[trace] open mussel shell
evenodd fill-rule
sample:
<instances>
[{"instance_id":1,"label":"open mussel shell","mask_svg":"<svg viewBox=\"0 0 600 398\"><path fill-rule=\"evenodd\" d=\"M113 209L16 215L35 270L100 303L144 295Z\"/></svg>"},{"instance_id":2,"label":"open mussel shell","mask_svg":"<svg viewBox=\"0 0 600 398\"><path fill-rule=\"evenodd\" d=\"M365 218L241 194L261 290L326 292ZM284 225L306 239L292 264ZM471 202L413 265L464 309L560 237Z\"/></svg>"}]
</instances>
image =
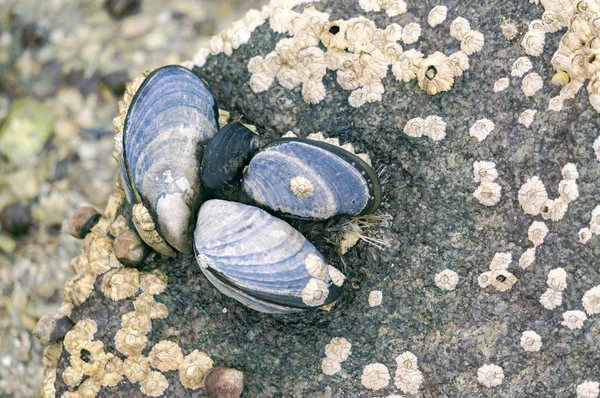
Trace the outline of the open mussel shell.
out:
<instances>
[{"instance_id":1,"label":"open mussel shell","mask_svg":"<svg viewBox=\"0 0 600 398\"><path fill-rule=\"evenodd\" d=\"M258 311L273 313L283 313L318 307L335 301L341 293L343 280L336 280L338 286L331 280L340 272L330 267L319 252L302 234L285 222L256 207L222 200L209 200L204 203L199 211L194 238L194 247L197 260L203 272L212 283L223 293Z\"/></svg>"},{"instance_id":2,"label":"open mussel shell","mask_svg":"<svg viewBox=\"0 0 600 398\"><path fill-rule=\"evenodd\" d=\"M207 145L202 162L202 185L216 197L229 200L236 200L244 168L248 165L252 157L261 146L259 137L244 125L238 122L232 122L220 129Z\"/></svg>"},{"instance_id":3,"label":"open mussel shell","mask_svg":"<svg viewBox=\"0 0 600 398\"><path fill-rule=\"evenodd\" d=\"M378 208L382 198L381 189L377 176L373 169L356 155L342 148L325 142L299 138L281 138L263 147L252 159L243 177L241 187L243 201L274 212L302 219L323 220L342 215L354 216L372 213Z\"/></svg>"},{"instance_id":4,"label":"open mussel shell","mask_svg":"<svg viewBox=\"0 0 600 398\"><path fill-rule=\"evenodd\" d=\"M164 254L175 255L174 250L191 254L194 220L203 198L203 192L200 180L200 166L203 150L207 142L214 136L218 129L217 119L218 113L214 98L202 80L185 68L173 65L160 68L148 75L136 93L128 110L123 130L122 173L127 199L133 206L133 221L143 240L154 249Z\"/></svg>"}]
</instances>

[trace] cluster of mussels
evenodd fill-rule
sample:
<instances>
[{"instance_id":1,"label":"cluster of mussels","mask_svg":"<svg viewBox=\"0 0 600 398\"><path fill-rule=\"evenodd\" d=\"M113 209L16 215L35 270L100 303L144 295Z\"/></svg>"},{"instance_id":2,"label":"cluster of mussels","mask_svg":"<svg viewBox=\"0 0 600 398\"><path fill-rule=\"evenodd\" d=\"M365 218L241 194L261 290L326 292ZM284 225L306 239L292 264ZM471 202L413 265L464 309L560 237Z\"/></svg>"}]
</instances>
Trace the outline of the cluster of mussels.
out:
<instances>
[{"instance_id":1,"label":"cluster of mussels","mask_svg":"<svg viewBox=\"0 0 600 398\"><path fill-rule=\"evenodd\" d=\"M194 252L202 271L210 282L223 293L258 311L274 313L286 313L326 305L335 301L341 295L344 274L328 264L319 251L297 230L277 216L319 221L341 216L355 216L375 212L381 201L381 187L369 161L354 153L351 145L340 146L330 140L315 140L288 136L266 143L244 124L233 122L219 129L216 101L201 78L181 66L167 66L156 70L146 77L129 105L122 132L121 171L126 198L131 207L133 224L144 242L158 252L170 256Z\"/></svg>"}]
</instances>

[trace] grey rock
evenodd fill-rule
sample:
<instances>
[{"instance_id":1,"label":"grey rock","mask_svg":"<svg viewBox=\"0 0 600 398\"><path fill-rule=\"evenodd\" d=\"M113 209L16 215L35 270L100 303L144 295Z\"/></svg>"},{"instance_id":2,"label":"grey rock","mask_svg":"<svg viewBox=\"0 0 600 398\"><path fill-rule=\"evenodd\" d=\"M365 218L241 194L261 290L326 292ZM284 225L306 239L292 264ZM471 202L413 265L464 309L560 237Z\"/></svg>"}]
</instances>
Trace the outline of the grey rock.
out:
<instances>
[{"instance_id":1,"label":"grey rock","mask_svg":"<svg viewBox=\"0 0 600 398\"><path fill-rule=\"evenodd\" d=\"M71 330L74 324L68 316L58 313L50 313L52 314L47 314L41 317L33 331L33 335L39 339L45 345L55 342L63 338L69 330Z\"/></svg>"}]
</instances>

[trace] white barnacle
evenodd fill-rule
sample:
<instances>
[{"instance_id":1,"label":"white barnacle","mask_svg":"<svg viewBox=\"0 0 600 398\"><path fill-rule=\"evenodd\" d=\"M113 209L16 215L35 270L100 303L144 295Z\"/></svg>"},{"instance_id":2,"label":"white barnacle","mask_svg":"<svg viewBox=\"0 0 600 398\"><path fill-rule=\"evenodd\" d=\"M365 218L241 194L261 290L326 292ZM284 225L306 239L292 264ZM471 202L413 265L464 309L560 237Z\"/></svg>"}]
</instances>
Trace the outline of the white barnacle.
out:
<instances>
[{"instance_id":1,"label":"white barnacle","mask_svg":"<svg viewBox=\"0 0 600 398\"><path fill-rule=\"evenodd\" d=\"M582 329L584 322L587 318L585 312L578 310L570 310L572 311L567 311L563 313L563 321L561 324L571 330L578 329Z\"/></svg>"},{"instance_id":2,"label":"white barnacle","mask_svg":"<svg viewBox=\"0 0 600 398\"><path fill-rule=\"evenodd\" d=\"M534 247L526 250L521 256L519 260L519 265L522 269L526 269L530 266L535 262L535 258L536 248Z\"/></svg>"},{"instance_id":3,"label":"white barnacle","mask_svg":"<svg viewBox=\"0 0 600 398\"><path fill-rule=\"evenodd\" d=\"M327 357L339 362L343 362L348 358L351 353L351 343L346 339L342 337L336 337L331 340L325 347L325 352Z\"/></svg>"},{"instance_id":4,"label":"white barnacle","mask_svg":"<svg viewBox=\"0 0 600 398\"><path fill-rule=\"evenodd\" d=\"M424 132L425 126L425 119L419 118L413 118L408 121L405 125L403 131L408 136L417 138L422 136Z\"/></svg>"},{"instance_id":5,"label":"white barnacle","mask_svg":"<svg viewBox=\"0 0 600 398\"><path fill-rule=\"evenodd\" d=\"M302 299L305 304L311 306L319 306L323 304L327 298L329 293L327 283L319 279L311 278L305 287L302 291Z\"/></svg>"},{"instance_id":6,"label":"white barnacle","mask_svg":"<svg viewBox=\"0 0 600 398\"><path fill-rule=\"evenodd\" d=\"M533 72L526 75L523 79L521 88L523 92L526 96L532 96L540 90L543 86L543 80L538 73Z\"/></svg>"},{"instance_id":7,"label":"white barnacle","mask_svg":"<svg viewBox=\"0 0 600 398\"><path fill-rule=\"evenodd\" d=\"M462 76L464 72L469 69L469 62L468 57L463 51L457 51L453 53L448 57L448 62L451 69L455 77Z\"/></svg>"},{"instance_id":8,"label":"white barnacle","mask_svg":"<svg viewBox=\"0 0 600 398\"><path fill-rule=\"evenodd\" d=\"M585 244L590 240L593 234L589 228L582 228L578 233L578 235L580 243Z\"/></svg>"},{"instance_id":9,"label":"white barnacle","mask_svg":"<svg viewBox=\"0 0 600 398\"><path fill-rule=\"evenodd\" d=\"M494 130L495 126L494 122L489 119L485 118L476 121L469 130L469 135L476 138L478 141L482 141Z\"/></svg>"},{"instance_id":10,"label":"white barnacle","mask_svg":"<svg viewBox=\"0 0 600 398\"><path fill-rule=\"evenodd\" d=\"M592 315L600 313L600 285L597 285L585 293L582 299L582 304L588 315Z\"/></svg>"},{"instance_id":11,"label":"white barnacle","mask_svg":"<svg viewBox=\"0 0 600 398\"><path fill-rule=\"evenodd\" d=\"M322 372L326 375L333 375L337 373L341 370L341 366L340 362L332 358L327 357L322 360L321 369L322 367Z\"/></svg>"},{"instance_id":12,"label":"white barnacle","mask_svg":"<svg viewBox=\"0 0 600 398\"><path fill-rule=\"evenodd\" d=\"M559 95L554 97L549 100L547 109L551 111L558 112L559 112L563 109L564 103L564 98Z\"/></svg>"},{"instance_id":13,"label":"white barnacle","mask_svg":"<svg viewBox=\"0 0 600 398\"><path fill-rule=\"evenodd\" d=\"M517 278L511 273L506 270L493 270L491 276L491 284L496 290L500 292L504 292L510 290L515 283L517 282Z\"/></svg>"},{"instance_id":14,"label":"white barnacle","mask_svg":"<svg viewBox=\"0 0 600 398\"><path fill-rule=\"evenodd\" d=\"M421 34L421 28L419 24L414 22L406 25L402 30L402 34L401 39L403 43L408 44L412 44L416 42L419 38Z\"/></svg>"},{"instance_id":15,"label":"white barnacle","mask_svg":"<svg viewBox=\"0 0 600 398\"><path fill-rule=\"evenodd\" d=\"M379 0L359 0L359 4L362 9L367 12L379 12L381 9Z\"/></svg>"},{"instance_id":16,"label":"white barnacle","mask_svg":"<svg viewBox=\"0 0 600 398\"><path fill-rule=\"evenodd\" d=\"M450 35L454 38L458 40L462 40L471 29L470 24L468 20L462 17L456 17L452 22L450 26Z\"/></svg>"},{"instance_id":17,"label":"white barnacle","mask_svg":"<svg viewBox=\"0 0 600 398\"><path fill-rule=\"evenodd\" d=\"M418 359L411 351L406 351L398 356L395 360L398 366L398 370L407 371L414 371L418 370Z\"/></svg>"},{"instance_id":18,"label":"white barnacle","mask_svg":"<svg viewBox=\"0 0 600 398\"><path fill-rule=\"evenodd\" d=\"M568 204L561 198L554 200L547 200L541 209L541 213L544 219L550 219L553 221L558 221L562 219L566 213L568 209Z\"/></svg>"},{"instance_id":19,"label":"white barnacle","mask_svg":"<svg viewBox=\"0 0 600 398\"><path fill-rule=\"evenodd\" d=\"M405 393L414 395L418 393L418 391L421 386L423 382L423 374L418 370L405 370L399 367L395 377L394 382L395 386Z\"/></svg>"},{"instance_id":20,"label":"white barnacle","mask_svg":"<svg viewBox=\"0 0 600 398\"><path fill-rule=\"evenodd\" d=\"M368 50L371 45L375 33L377 29L374 22L364 17L360 16L360 17L353 18L347 21L346 36L349 51L356 52L363 50Z\"/></svg>"},{"instance_id":21,"label":"white barnacle","mask_svg":"<svg viewBox=\"0 0 600 398\"><path fill-rule=\"evenodd\" d=\"M325 98L326 94L325 86L321 80L316 79L312 79L303 83L302 88L302 95L305 102L311 104L316 104L320 102Z\"/></svg>"},{"instance_id":22,"label":"white barnacle","mask_svg":"<svg viewBox=\"0 0 600 398\"><path fill-rule=\"evenodd\" d=\"M382 301L382 291L377 290L377 291L374 290L369 293L368 301L370 307L375 307L381 305Z\"/></svg>"},{"instance_id":23,"label":"white barnacle","mask_svg":"<svg viewBox=\"0 0 600 398\"><path fill-rule=\"evenodd\" d=\"M306 257L304 261L305 266L310 275L316 278L321 279L325 279L327 275L327 267L321 257L313 253L309 253Z\"/></svg>"},{"instance_id":24,"label":"white barnacle","mask_svg":"<svg viewBox=\"0 0 600 398\"><path fill-rule=\"evenodd\" d=\"M526 54L536 57L541 55L543 53L545 38L545 32L538 30L529 30L524 36L521 42L521 44L524 49Z\"/></svg>"},{"instance_id":25,"label":"white barnacle","mask_svg":"<svg viewBox=\"0 0 600 398\"><path fill-rule=\"evenodd\" d=\"M436 6L430 10L428 17L428 24L432 27L434 27L440 24L446 19L447 15L447 7L443 6Z\"/></svg>"},{"instance_id":26,"label":"white barnacle","mask_svg":"<svg viewBox=\"0 0 600 398\"><path fill-rule=\"evenodd\" d=\"M528 238L536 247L542 244L544 240L548 233L548 228L544 222L534 221L531 225L528 230Z\"/></svg>"},{"instance_id":27,"label":"white barnacle","mask_svg":"<svg viewBox=\"0 0 600 398\"><path fill-rule=\"evenodd\" d=\"M529 178L526 183L522 185L518 192L518 200L526 214L537 215L540 213L542 207L548 199L548 196L543 182L536 176Z\"/></svg>"},{"instance_id":28,"label":"white barnacle","mask_svg":"<svg viewBox=\"0 0 600 398\"><path fill-rule=\"evenodd\" d=\"M471 55L482 50L485 41L484 37L482 33L474 30L471 30L466 34L461 41L461 50L467 54L467 55Z\"/></svg>"},{"instance_id":29,"label":"white barnacle","mask_svg":"<svg viewBox=\"0 0 600 398\"><path fill-rule=\"evenodd\" d=\"M436 286L441 289L447 291L451 291L455 289L458 283L459 279L458 274L454 271L446 269L436 274L434 278Z\"/></svg>"},{"instance_id":30,"label":"white barnacle","mask_svg":"<svg viewBox=\"0 0 600 398\"><path fill-rule=\"evenodd\" d=\"M481 288L485 288L491 285L492 281L492 273L493 272L489 271L483 273L479 275L478 279L478 283Z\"/></svg>"},{"instance_id":31,"label":"white barnacle","mask_svg":"<svg viewBox=\"0 0 600 398\"><path fill-rule=\"evenodd\" d=\"M348 44L346 40L347 21L341 20L338 20L327 23L324 27L320 35L320 39L324 46L329 50L335 49L344 51L343 50L347 48Z\"/></svg>"},{"instance_id":32,"label":"white barnacle","mask_svg":"<svg viewBox=\"0 0 600 398\"><path fill-rule=\"evenodd\" d=\"M562 304L562 291L556 290L550 288L545 291L541 296L539 300L543 307L550 310L554 309Z\"/></svg>"},{"instance_id":33,"label":"white barnacle","mask_svg":"<svg viewBox=\"0 0 600 398\"><path fill-rule=\"evenodd\" d=\"M273 78L261 73L256 73L251 76L249 84L253 92L256 93L267 91L270 86L273 82L275 78Z\"/></svg>"},{"instance_id":34,"label":"white barnacle","mask_svg":"<svg viewBox=\"0 0 600 398\"><path fill-rule=\"evenodd\" d=\"M389 372L386 366L380 363L372 363L374 364L369 364L364 367L363 372L361 378L362 385L368 389L375 390L381 389L385 387L389 384L390 376Z\"/></svg>"},{"instance_id":35,"label":"white barnacle","mask_svg":"<svg viewBox=\"0 0 600 398\"><path fill-rule=\"evenodd\" d=\"M494 387L499 385L503 383L504 378L504 374L502 368L496 365L492 364L486 364L478 369L477 374L477 378L479 383L487 387Z\"/></svg>"},{"instance_id":36,"label":"white barnacle","mask_svg":"<svg viewBox=\"0 0 600 398\"><path fill-rule=\"evenodd\" d=\"M533 67L532 63L531 62L528 57L519 57L513 64L511 72L511 76L516 77L521 77L526 73L530 71Z\"/></svg>"},{"instance_id":37,"label":"white barnacle","mask_svg":"<svg viewBox=\"0 0 600 398\"><path fill-rule=\"evenodd\" d=\"M447 56L440 52L435 52L422 60L417 71L417 76L419 87L430 95L434 95L451 89L454 82L454 73Z\"/></svg>"},{"instance_id":38,"label":"white barnacle","mask_svg":"<svg viewBox=\"0 0 600 398\"><path fill-rule=\"evenodd\" d=\"M593 209L591 216L590 227L590 231L595 234L600 234L600 204Z\"/></svg>"},{"instance_id":39,"label":"white barnacle","mask_svg":"<svg viewBox=\"0 0 600 398\"><path fill-rule=\"evenodd\" d=\"M407 4L402 0L388 0L384 2L385 4L384 9L385 7L386 13L389 17L393 17L404 13L407 11Z\"/></svg>"},{"instance_id":40,"label":"white barnacle","mask_svg":"<svg viewBox=\"0 0 600 398\"><path fill-rule=\"evenodd\" d=\"M329 275L333 283L337 286L342 286L346 278L346 276L340 271L336 268L330 265L328 268L329 270Z\"/></svg>"},{"instance_id":41,"label":"white barnacle","mask_svg":"<svg viewBox=\"0 0 600 398\"><path fill-rule=\"evenodd\" d=\"M567 275L566 271L562 268L557 268L550 270L547 276L547 284L550 288L555 290L562 291L567 287L567 280L566 282Z\"/></svg>"},{"instance_id":42,"label":"white barnacle","mask_svg":"<svg viewBox=\"0 0 600 398\"><path fill-rule=\"evenodd\" d=\"M482 204L486 206L494 206L500 201L501 197L501 190L502 188L498 183L485 181L480 184L473 194L474 197Z\"/></svg>"},{"instance_id":43,"label":"white barnacle","mask_svg":"<svg viewBox=\"0 0 600 398\"><path fill-rule=\"evenodd\" d=\"M293 194L300 199L304 199L308 198L313 195L314 190L314 186L310 180L302 176L294 176L290 181L290 188Z\"/></svg>"},{"instance_id":44,"label":"white barnacle","mask_svg":"<svg viewBox=\"0 0 600 398\"><path fill-rule=\"evenodd\" d=\"M493 181L498 177L498 173L496 169L496 165L494 162L484 161L475 161L473 164L473 174L475 182L489 182Z\"/></svg>"},{"instance_id":45,"label":"white barnacle","mask_svg":"<svg viewBox=\"0 0 600 398\"><path fill-rule=\"evenodd\" d=\"M291 30L293 20L300 17L300 14L294 11L290 8L284 7L279 7L275 6L277 7L273 7L270 14L269 23L272 30L277 33L286 33Z\"/></svg>"},{"instance_id":46,"label":"white barnacle","mask_svg":"<svg viewBox=\"0 0 600 398\"><path fill-rule=\"evenodd\" d=\"M586 381L577 386L577 398L597 398L600 393L600 383L596 382Z\"/></svg>"},{"instance_id":47,"label":"white barnacle","mask_svg":"<svg viewBox=\"0 0 600 398\"><path fill-rule=\"evenodd\" d=\"M511 41L516 37L519 32L519 31L514 21L510 20L504 20L503 24L501 25L501 29L504 36L507 40Z\"/></svg>"},{"instance_id":48,"label":"white barnacle","mask_svg":"<svg viewBox=\"0 0 600 398\"><path fill-rule=\"evenodd\" d=\"M392 66L392 71L396 79L400 81L407 82L417 77L417 72L423 59L423 54L417 50L411 49L412 50L405 51L400 58L401 59Z\"/></svg>"},{"instance_id":49,"label":"white barnacle","mask_svg":"<svg viewBox=\"0 0 600 398\"><path fill-rule=\"evenodd\" d=\"M593 145L593 149L595 153L597 159L600 161L600 136L594 141Z\"/></svg>"},{"instance_id":50,"label":"white barnacle","mask_svg":"<svg viewBox=\"0 0 600 398\"><path fill-rule=\"evenodd\" d=\"M434 141L439 141L445 138L446 133L445 132L446 124L440 116L434 115L430 115L425 119L425 123L424 127L423 134L428 137Z\"/></svg>"},{"instance_id":51,"label":"white barnacle","mask_svg":"<svg viewBox=\"0 0 600 398\"><path fill-rule=\"evenodd\" d=\"M579 174L577 168L577 166L573 163L568 163L563 166L561 173L562 175L565 180L575 180L579 178Z\"/></svg>"},{"instance_id":52,"label":"white barnacle","mask_svg":"<svg viewBox=\"0 0 600 398\"><path fill-rule=\"evenodd\" d=\"M535 115L537 111L532 109L528 109L524 111L519 115L518 122L528 128L530 127L534 120Z\"/></svg>"},{"instance_id":53,"label":"white barnacle","mask_svg":"<svg viewBox=\"0 0 600 398\"><path fill-rule=\"evenodd\" d=\"M558 190L560 195L560 199L566 203L570 203L578 199L579 195L577 184L574 180L564 180L560 181Z\"/></svg>"},{"instance_id":54,"label":"white barnacle","mask_svg":"<svg viewBox=\"0 0 600 398\"><path fill-rule=\"evenodd\" d=\"M510 79L506 77L505 78L501 78L497 80L494 84L493 89L494 93L497 93L503 91L509 87L510 83Z\"/></svg>"},{"instance_id":55,"label":"white barnacle","mask_svg":"<svg viewBox=\"0 0 600 398\"><path fill-rule=\"evenodd\" d=\"M533 331L529 330L522 333L520 340L520 344L523 349L528 352L536 352L540 350L542 345L541 336Z\"/></svg>"}]
</instances>

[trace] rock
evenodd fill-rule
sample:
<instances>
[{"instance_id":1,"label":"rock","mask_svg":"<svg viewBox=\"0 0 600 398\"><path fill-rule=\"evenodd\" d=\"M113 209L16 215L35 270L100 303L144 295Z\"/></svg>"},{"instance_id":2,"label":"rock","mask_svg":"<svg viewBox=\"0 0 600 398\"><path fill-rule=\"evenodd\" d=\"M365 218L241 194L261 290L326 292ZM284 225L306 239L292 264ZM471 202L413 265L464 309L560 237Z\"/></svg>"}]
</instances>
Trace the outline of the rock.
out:
<instances>
[{"instance_id":1,"label":"rock","mask_svg":"<svg viewBox=\"0 0 600 398\"><path fill-rule=\"evenodd\" d=\"M47 107L35 99L29 98L22 98L15 101L9 114L0 129L0 152L18 166L22 167L28 165L36 164L36 157L43 147L52 132L52 128L53 122L51 113Z\"/></svg>"},{"instance_id":2,"label":"rock","mask_svg":"<svg viewBox=\"0 0 600 398\"><path fill-rule=\"evenodd\" d=\"M48 32L46 28L42 26L37 23L33 22L25 26L21 34L21 45L26 48L29 47L41 48L47 43L48 39Z\"/></svg>"},{"instance_id":3,"label":"rock","mask_svg":"<svg viewBox=\"0 0 600 398\"><path fill-rule=\"evenodd\" d=\"M33 223L33 221L30 210L19 203L14 203L7 206L0 213L0 225L2 229L14 237L18 237L27 233Z\"/></svg>"},{"instance_id":4,"label":"rock","mask_svg":"<svg viewBox=\"0 0 600 398\"><path fill-rule=\"evenodd\" d=\"M141 239L135 230L127 229L116 238L114 242L114 252L116 257L123 265L135 267L143 263L146 257L147 257L151 250Z\"/></svg>"},{"instance_id":5,"label":"rock","mask_svg":"<svg viewBox=\"0 0 600 398\"><path fill-rule=\"evenodd\" d=\"M78 239L83 239L97 223L100 219L101 215L96 209L90 206L83 206L78 208L65 225L64 230L65 232Z\"/></svg>"},{"instance_id":6,"label":"rock","mask_svg":"<svg viewBox=\"0 0 600 398\"><path fill-rule=\"evenodd\" d=\"M142 14L134 16L125 19L121 26L121 36L130 39L136 37L148 32L153 27L155 22L153 17L147 15Z\"/></svg>"},{"instance_id":7,"label":"rock","mask_svg":"<svg viewBox=\"0 0 600 398\"><path fill-rule=\"evenodd\" d=\"M74 324L68 316L58 313L54 313L52 314L47 314L41 317L33 331L33 335L39 339L44 345L47 345L57 341L63 338L69 330L71 330Z\"/></svg>"},{"instance_id":8,"label":"rock","mask_svg":"<svg viewBox=\"0 0 600 398\"><path fill-rule=\"evenodd\" d=\"M131 14L139 10L141 4L141 0L106 0L104 4L107 11L113 18L118 19Z\"/></svg>"},{"instance_id":9,"label":"rock","mask_svg":"<svg viewBox=\"0 0 600 398\"><path fill-rule=\"evenodd\" d=\"M242 394L244 386L243 381L243 373L235 369L220 367L215 367L209 371L205 378L205 388L210 398L237 398Z\"/></svg>"},{"instance_id":10,"label":"rock","mask_svg":"<svg viewBox=\"0 0 600 398\"><path fill-rule=\"evenodd\" d=\"M0 252L8 253L12 253L15 249L16 248L16 244L15 240L8 236L1 234L0 235Z\"/></svg>"}]
</instances>

